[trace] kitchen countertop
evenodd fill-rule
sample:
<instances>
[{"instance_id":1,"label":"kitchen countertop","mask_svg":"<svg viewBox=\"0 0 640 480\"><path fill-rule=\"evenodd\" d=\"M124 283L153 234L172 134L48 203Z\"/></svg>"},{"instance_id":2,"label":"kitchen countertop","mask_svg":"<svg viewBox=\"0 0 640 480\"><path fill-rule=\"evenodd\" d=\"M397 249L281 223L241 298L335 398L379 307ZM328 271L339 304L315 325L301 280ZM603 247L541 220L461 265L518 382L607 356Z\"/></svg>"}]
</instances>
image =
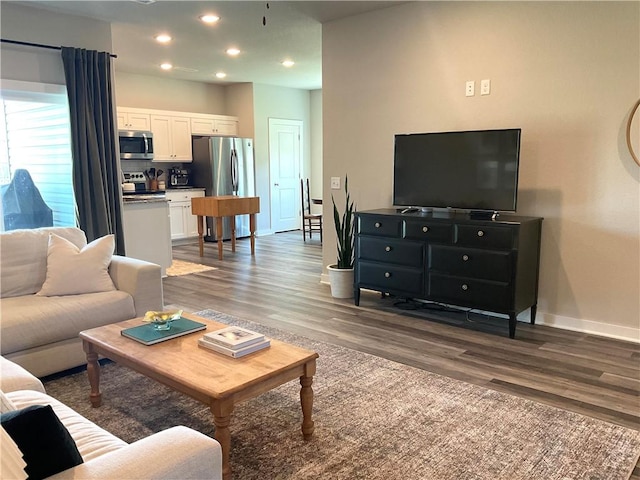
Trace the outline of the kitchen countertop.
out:
<instances>
[{"instance_id":1,"label":"kitchen countertop","mask_svg":"<svg viewBox=\"0 0 640 480\"><path fill-rule=\"evenodd\" d=\"M123 198L123 204L128 204L151 203L165 203L169 201L165 196L160 197L156 196L155 198L139 198L143 196L139 195L140 196L131 196Z\"/></svg>"}]
</instances>

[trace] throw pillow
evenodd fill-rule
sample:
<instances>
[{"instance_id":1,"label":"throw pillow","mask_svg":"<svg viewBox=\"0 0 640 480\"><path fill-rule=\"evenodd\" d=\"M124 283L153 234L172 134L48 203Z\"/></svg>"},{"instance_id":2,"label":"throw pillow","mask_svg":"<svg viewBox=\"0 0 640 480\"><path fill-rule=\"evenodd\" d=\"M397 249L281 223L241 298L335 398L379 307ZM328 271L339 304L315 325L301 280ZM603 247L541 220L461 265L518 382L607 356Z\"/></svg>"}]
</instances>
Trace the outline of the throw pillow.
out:
<instances>
[{"instance_id":1,"label":"throw pillow","mask_svg":"<svg viewBox=\"0 0 640 480\"><path fill-rule=\"evenodd\" d=\"M107 235L97 239L80 249L69 241L55 234L50 234L47 258L47 271L45 281L37 295L50 296L72 295L116 290L109 274L108 270L115 246L115 240L113 235Z\"/></svg>"},{"instance_id":2,"label":"throw pillow","mask_svg":"<svg viewBox=\"0 0 640 480\"><path fill-rule=\"evenodd\" d=\"M25 408L0 415L0 423L19 448L26 463L25 471L30 480L43 479L84 462L72 437L54 412L50 405L34 405Z\"/></svg>"}]
</instances>

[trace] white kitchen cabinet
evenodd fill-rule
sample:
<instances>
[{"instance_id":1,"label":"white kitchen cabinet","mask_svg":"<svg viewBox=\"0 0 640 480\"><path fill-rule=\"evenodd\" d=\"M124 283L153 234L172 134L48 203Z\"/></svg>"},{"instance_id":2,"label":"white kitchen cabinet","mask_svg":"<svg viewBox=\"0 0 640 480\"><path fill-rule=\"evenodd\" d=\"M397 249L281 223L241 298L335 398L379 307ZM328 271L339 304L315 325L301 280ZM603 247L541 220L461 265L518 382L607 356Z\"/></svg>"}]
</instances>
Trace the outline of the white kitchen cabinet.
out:
<instances>
[{"instance_id":1,"label":"white kitchen cabinet","mask_svg":"<svg viewBox=\"0 0 640 480\"><path fill-rule=\"evenodd\" d=\"M215 116L204 116L200 117L191 117L191 131L192 135L233 136L237 136L238 132L238 121L232 118L219 117Z\"/></svg>"},{"instance_id":2,"label":"white kitchen cabinet","mask_svg":"<svg viewBox=\"0 0 640 480\"><path fill-rule=\"evenodd\" d=\"M151 130L154 136L154 162L192 162L191 137L191 125L189 117L161 115L155 115L150 115Z\"/></svg>"},{"instance_id":3,"label":"white kitchen cabinet","mask_svg":"<svg viewBox=\"0 0 640 480\"><path fill-rule=\"evenodd\" d=\"M125 110L119 109L117 111L117 125L118 129L127 130L143 130L150 131L150 115L148 114L137 112L129 112Z\"/></svg>"},{"instance_id":4,"label":"white kitchen cabinet","mask_svg":"<svg viewBox=\"0 0 640 480\"><path fill-rule=\"evenodd\" d=\"M191 214L191 198L196 197L205 197L205 190L194 190L178 189L176 190L167 190L166 194L170 207L171 240L176 240L197 237L198 235L197 216Z\"/></svg>"}]
</instances>

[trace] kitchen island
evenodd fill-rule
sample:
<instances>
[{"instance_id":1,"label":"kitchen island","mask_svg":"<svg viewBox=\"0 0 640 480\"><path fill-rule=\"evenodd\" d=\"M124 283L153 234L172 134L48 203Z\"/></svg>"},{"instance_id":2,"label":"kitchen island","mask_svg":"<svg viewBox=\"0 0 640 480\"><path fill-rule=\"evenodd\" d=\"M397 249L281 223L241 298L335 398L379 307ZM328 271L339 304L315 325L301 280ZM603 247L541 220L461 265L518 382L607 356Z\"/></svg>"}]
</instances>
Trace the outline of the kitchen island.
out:
<instances>
[{"instance_id":1,"label":"kitchen island","mask_svg":"<svg viewBox=\"0 0 640 480\"><path fill-rule=\"evenodd\" d=\"M251 255L255 255L255 236L256 220L255 216L260 210L260 206L259 197L242 197L231 195L224 195L222 196L211 196L191 199L192 211L192 215L197 215L198 227L199 249L200 257L204 256L204 229L205 217L209 216L216 218L216 225L218 242L218 259L223 260L223 243L222 238L223 228L222 221L223 217L231 217L231 232L232 252L235 252L236 248L235 215L249 214L250 218L250 231Z\"/></svg>"},{"instance_id":2,"label":"kitchen island","mask_svg":"<svg viewBox=\"0 0 640 480\"><path fill-rule=\"evenodd\" d=\"M162 277L166 276L166 269L171 266L172 261L171 238L169 207L166 197L160 196L135 195L126 197L123 201L123 223L126 255L130 257L148 261L160 265L162 269Z\"/></svg>"}]
</instances>

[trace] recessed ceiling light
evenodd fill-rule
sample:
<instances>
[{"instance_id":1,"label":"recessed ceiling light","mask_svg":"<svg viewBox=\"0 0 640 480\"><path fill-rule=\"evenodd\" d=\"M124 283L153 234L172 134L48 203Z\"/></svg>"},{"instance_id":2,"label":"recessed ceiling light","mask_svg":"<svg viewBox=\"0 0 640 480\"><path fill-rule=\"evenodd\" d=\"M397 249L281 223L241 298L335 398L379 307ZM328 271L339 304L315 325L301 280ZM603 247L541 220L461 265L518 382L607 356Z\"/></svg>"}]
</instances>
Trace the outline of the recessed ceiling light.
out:
<instances>
[{"instance_id":1,"label":"recessed ceiling light","mask_svg":"<svg viewBox=\"0 0 640 480\"><path fill-rule=\"evenodd\" d=\"M295 63L294 61L290 60L285 60L281 62L283 66L288 67L292 67Z\"/></svg>"},{"instance_id":2,"label":"recessed ceiling light","mask_svg":"<svg viewBox=\"0 0 640 480\"><path fill-rule=\"evenodd\" d=\"M199 17L200 20L205 23L209 24L213 24L219 21L220 17L214 14L204 14Z\"/></svg>"},{"instance_id":3,"label":"recessed ceiling light","mask_svg":"<svg viewBox=\"0 0 640 480\"><path fill-rule=\"evenodd\" d=\"M236 56L240 54L240 50L237 48L233 47L226 49L226 53L231 56Z\"/></svg>"},{"instance_id":4,"label":"recessed ceiling light","mask_svg":"<svg viewBox=\"0 0 640 480\"><path fill-rule=\"evenodd\" d=\"M170 63L163 63L160 65L161 69L166 70L171 70L173 67L174 66Z\"/></svg>"},{"instance_id":5,"label":"recessed ceiling light","mask_svg":"<svg viewBox=\"0 0 640 480\"><path fill-rule=\"evenodd\" d=\"M167 43L171 41L172 39L172 37L170 35L166 34L159 34L154 37L156 41L157 41L160 43Z\"/></svg>"},{"instance_id":6,"label":"recessed ceiling light","mask_svg":"<svg viewBox=\"0 0 640 480\"><path fill-rule=\"evenodd\" d=\"M145 5L149 5L154 3L157 1L155 0L132 0L133 2L138 3Z\"/></svg>"},{"instance_id":7,"label":"recessed ceiling light","mask_svg":"<svg viewBox=\"0 0 640 480\"><path fill-rule=\"evenodd\" d=\"M227 75L226 73L222 72L217 72L215 75L216 77L221 79L226 77Z\"/></svg>"}]
</instances>

